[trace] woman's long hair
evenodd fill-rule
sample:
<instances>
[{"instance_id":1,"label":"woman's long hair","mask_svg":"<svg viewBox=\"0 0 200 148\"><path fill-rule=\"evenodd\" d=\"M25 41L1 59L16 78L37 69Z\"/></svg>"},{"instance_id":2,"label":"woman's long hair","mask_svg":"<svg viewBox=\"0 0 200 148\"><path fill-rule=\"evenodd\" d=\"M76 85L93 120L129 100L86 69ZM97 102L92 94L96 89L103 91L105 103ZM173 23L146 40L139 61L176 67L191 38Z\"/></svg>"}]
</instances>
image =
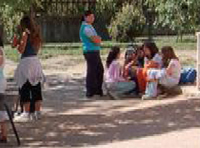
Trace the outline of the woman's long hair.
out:
<instances>
[{"instance_id":1,"label":"woman's long hair","mask_svg":"<svg viewBox=\"0 0 200 148\"><path fill-rule=\"evenodd\" d=\"M41 45L42 40L39 26L28 16L24 16L21 20L20 23L23 33L27 28L30 32L30 41L32 45L36 48L37 51Z\"/></svg>"},{"instance_id":2,"label":"woman's long hair","mask_svg":"<svg viewBox=\"0 0 200 148\"><path fill-rule=\"evenodd\" d=\"M164 46L164 48L163 46L161 50L163 57L163 63L165 67L167 67L171 59L177 59L178 61L178 58L175 53L172 47L170 46Z\"/></svg>"},{"instance_id":3,"label":"woman's long hair","mask_svg":"<svg viewBox=\"0 0 200 148\"><path fill-rule=\"evenodd\" d=\"M151 59L159 52L158 48L154 42L145 42L142 46L144 47L142 48L147 47L149 49L151 53L151 57L147 57L147 58Z\"/></svg>"},{"instance_id":4,"label":"woman's long hair","mask_svg":"<svg viewBox=\"0 0 200 148\"><path fill-rule=\"evenodd\" d=\"M113 60L117 59L117 57L120 52L120 48L116 46L112 47L108 55L106 62L106 66L108 69L110 65L113 61Z\"/></svg>"}]
</instances>

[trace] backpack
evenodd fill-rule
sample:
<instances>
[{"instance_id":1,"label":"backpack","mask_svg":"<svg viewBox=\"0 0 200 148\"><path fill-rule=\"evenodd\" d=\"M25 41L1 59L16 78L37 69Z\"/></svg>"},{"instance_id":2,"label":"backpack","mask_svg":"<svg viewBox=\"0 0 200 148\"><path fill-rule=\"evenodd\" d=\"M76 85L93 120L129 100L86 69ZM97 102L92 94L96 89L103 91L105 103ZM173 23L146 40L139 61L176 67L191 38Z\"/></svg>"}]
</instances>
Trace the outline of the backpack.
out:
<instances>
[{"instance_id":1,"label":"backpack","mask_svg":"<svg viewBox=\"0 0 200 148\"><path fill-rule=\"evenodd\" d=\"M194 83L196 80L197 72L195 68L183 68L181 71L181 75L180 79L179 84Z\"/></svg>"}]
</instances>

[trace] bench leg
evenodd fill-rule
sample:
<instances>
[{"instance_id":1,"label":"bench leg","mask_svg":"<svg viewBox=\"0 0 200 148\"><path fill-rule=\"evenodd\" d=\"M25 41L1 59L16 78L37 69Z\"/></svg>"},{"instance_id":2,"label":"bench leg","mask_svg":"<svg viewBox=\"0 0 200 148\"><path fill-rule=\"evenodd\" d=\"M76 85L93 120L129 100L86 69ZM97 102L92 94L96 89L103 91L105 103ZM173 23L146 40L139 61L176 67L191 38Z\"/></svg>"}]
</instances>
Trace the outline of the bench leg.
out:
<instances>
[{"instance_id":1,"label":"bench leg","mask_svg":"<svg viewBox=\"0 0 200 148\"><path fill-rule=\"evenodd\" d=\"M12 127L13 130L18 144L20 147L21 142L20 144L20 139L17 131L13 121L11 113L8 106L6 105L8 104L4 104L4 106L8 115L10 123L11 123Z\"/></svg>"}]
</instances>

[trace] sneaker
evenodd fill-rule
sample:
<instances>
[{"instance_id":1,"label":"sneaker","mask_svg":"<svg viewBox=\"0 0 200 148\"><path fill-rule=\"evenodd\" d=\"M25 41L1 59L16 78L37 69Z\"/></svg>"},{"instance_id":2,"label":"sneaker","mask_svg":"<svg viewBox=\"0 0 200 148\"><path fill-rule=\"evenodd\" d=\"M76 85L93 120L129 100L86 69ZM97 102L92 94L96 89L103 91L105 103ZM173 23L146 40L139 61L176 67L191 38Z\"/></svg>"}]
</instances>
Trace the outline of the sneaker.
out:
<instances>
[{"instance_id":1,"label":"sneaker","mask_svg":"<svg viewBox=\"0 0 200 148\"><path fill-rule=\"evenodd\" d=\"M154 98L155 98L157 97L147 95L143 95L142 98L142 100L150 100Z\"/></svg>"},{"instance_id":2,"label":"sneaker","mask_svg":"<svg viewBox=\"0 0 200 148\"><path fill-rule=\"evenodd\" d=\"M16 112L14 112L14 118L20 116L22 113L18 111Z\"/></svg>"},{"instance_id":3,"label":"sneaker","mask_svg":"<svg viewBox=\"0 0 200 148\"><path fill-rule=\"evenodd\" d=\"M41 119L41 111L35 111L34 116L35 116L35 120L37 120Z\"/></svg>"},{"instance_id":4,"label":"sneaker","mask_svg":"<svg viewBox=\"0 0 200 148\"><path fill-rule=\"evenodd\" d=\"M35 113L30 113L29 116L30 121L32 121L36 120L35 115Z\"/></svg>"},{"instance_id":5,"label":"sneaker","mask_svg":"<svg viewBox=\"0 0 200 148\"><path fill-rule=\"evenodd\" d=\"M24 113L26 112L23 113L20 115L14 118L14 122L26 122L30 121L30 114L28 113Z\"/></svg>"},{"instance_id":6,"label":"sneaker","mask_svg":"<svg viewBox=\"0 0 200 148\"><path fill-rule=\"evenodd\" d=\"M117 96L118 95L110 91L107 92L107 93L110 98L114 100L119 100L121 99Z\"/></svg>"}]
</instances>

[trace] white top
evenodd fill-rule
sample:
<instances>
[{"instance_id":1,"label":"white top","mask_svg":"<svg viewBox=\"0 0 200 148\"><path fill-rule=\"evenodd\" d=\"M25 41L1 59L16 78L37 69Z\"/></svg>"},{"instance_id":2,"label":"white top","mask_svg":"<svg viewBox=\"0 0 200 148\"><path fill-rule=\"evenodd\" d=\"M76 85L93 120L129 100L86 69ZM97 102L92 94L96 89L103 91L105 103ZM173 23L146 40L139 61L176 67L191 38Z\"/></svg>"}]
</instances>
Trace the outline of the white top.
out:
<instances>
[{"instance_id":1,"label":"white top","mask_svg":"<svg viewBox=\"0 0 200 148\"><path fill-rule=\"evenodd\" d=\"M171 87L176 86L179 82L181 74L181 65L179 61L180 60L175 59L171 59L169 64L167 68L159 69L149 69L147 75L148 73L148 78L151 79L158 79L160 84L165 85L163 86Z\"/></svg>"},{"instance_id":2,"label":"white top","mask_svg":"<svg viewBox=\"0 0 200 148\"><path fill-rule=\"evenodd\" d=\"M179 61L180 60L175 59L171 59L171 60L167 68L167 69L171 69L169 71L171 72L167 75L170 77L174 79L174 81L176 81L178 83L180 79L181 73L181 65Z\"/></svg>"},{"instance_id":3,"label":"white top","mask_svg":"<svg viewBox=\"0 0 200 148\"><path fill-rule=\"evenodd\" d=\"M0 52L2 52L2 55L0 55L0 58L3 58L3 61L1 65L0 66L0 93L5 93L7 82L6 83L6 78L4 77L3 68L4 70L5 60L5 55L3 49L3 47L0 47Z\"/></svg>"},{"instance_id":4,"label":"white top","mask_svg":"<svg viewBox=\"0 0 200 148\"><path fill-rule=\"evenodd\" d=\"M144 63L146 64L150 61L153 61L159 64L159 68L161 68L163 65L162 56L158 53L156 54L155 55L151 60L149 60L146 56L144 59Z\"/></svg>"}]
</instances>

